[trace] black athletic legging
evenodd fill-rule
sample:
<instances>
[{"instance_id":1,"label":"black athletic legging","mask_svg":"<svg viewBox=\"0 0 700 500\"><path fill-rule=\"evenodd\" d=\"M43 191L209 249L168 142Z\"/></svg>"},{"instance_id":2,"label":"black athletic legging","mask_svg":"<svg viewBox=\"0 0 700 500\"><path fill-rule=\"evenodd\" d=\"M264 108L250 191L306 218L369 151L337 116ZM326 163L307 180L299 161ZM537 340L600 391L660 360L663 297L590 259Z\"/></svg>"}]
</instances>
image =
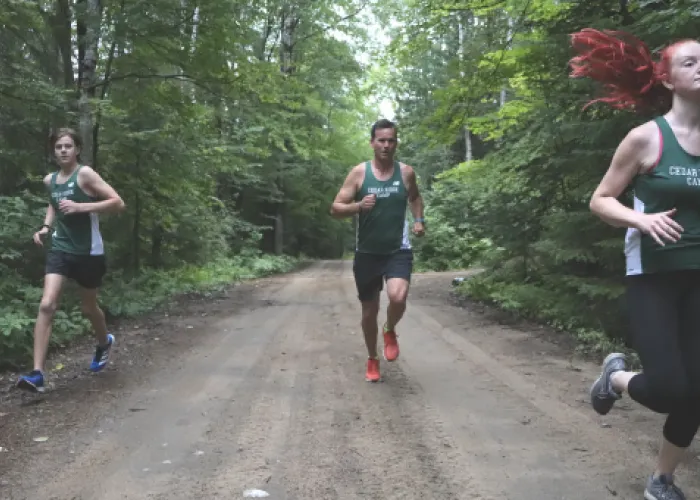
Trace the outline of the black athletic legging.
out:
<instances>
[{"instance_id":1,"label":"black athletic legging","mask_svg":"<svg viewBox=\"0 0 700 500\"><path fill-rule=\"evenodd\" d=\"M631 324L632 343L640 358L644 370L629 381L628 392L631 398L655 412L668 414L664 427L664 437L672 444L684 448L690 445L700 425L700 270L683 271L631 276L627 277L627 295Z\"/></svg>"}]
</instances>

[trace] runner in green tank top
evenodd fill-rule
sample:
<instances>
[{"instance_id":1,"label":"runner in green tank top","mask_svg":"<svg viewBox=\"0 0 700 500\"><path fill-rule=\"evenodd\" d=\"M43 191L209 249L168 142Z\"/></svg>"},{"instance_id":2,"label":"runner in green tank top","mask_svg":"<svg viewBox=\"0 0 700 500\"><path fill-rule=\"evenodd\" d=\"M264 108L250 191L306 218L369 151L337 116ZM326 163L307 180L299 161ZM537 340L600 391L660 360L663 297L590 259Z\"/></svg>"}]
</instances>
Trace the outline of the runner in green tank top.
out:
<instances>
[{"instance_id":1,"label":"runner in green tank top","mask_svg":"<svg viewBox=\"0 0 700 500\"><path fill-rule=\"evenodd\" d=\"M625 354L611 352L603 362L600 376L591 384L590 393L592 408L602 416L608 413L625 392L634 400L652 411L666 415L661 446L654 472L648 476L643 496L647 500L686 500L674 479L675 471L695 437L700 424L700 247L700 42L685 40L666 47L659 62L652 61L649 50L642 42L626 34L586 29L572 36L574 46L581 54L572 60L575 76L588 76L601 82L609 93L602 100L618 108L648 109L656 107L668 112L633 129L618 146L608 170L591 198L590 209L611 226L627 228L625 243L626 271L626 295L630 320L630 339L643 367L641 372L628 372ZM629 185L633 188L634 200L631 208L617 201Z\"/></svg>"},{"instance_id":2,"label":"runner in green tank top","mask_svg":"<svg viewBox=\"0 0 700 500\"><path fill-rule=\"evenodd\" d=\"M59 172L55 172L51 175L49 183L50 203L55 214L55 229L52 235L52 250L78 255L102 255L104 251L103 244L99 228L98 213L86 213L64 214L60 209L59 205L62 200L70 200L75 203L92 203L97 199L89 195L81 188L78 177L84 166L77 165L70 177L60 184L56 182Z\"/></svg>"},{"instance_id":3,"label":"runner in green tank top","mask_svg":"<svg viewBox=\"0 0 700 500\"><path fill-rule=\"evenodd\" d=\"M425 231L423 216L423 202L417 186L415 173L411 167L394 160L397 143L397 132L395 124L388 120L380 120L372 126L370 143L374 151L374 159L358 165L351 170L332 205L331 214L336 217L358 216L355 256L353 266L354 277L362 310L362 327L368 352L366 380L373 382L380 380L379 360L377 354L378 325L377 320L380 304L380 292L386 279L389 302L386 321L383 329L384 345L383 354L386 361L395 361L399 355L399 348L395 329L405 310L412 268L413 257L406 214L409 206L414 219L413 232L416 236L422 236Z\"/></svg>"},{"instance_id":4,"label":"runner in green tank top","mask_svg":"<svg viewBox=\"0 0 700 500\"><path fill-rule=\"evenodd\" d=\"M71 129L60 129L50 138L59 170L43 178L50 198L43 226L33 235L36 245L43 246L42 239L53 229L50 249L47 254L43 294L34 331L34 368L30 373L20 376L16 384L19 389L43 393L45 386L44 367L48 348L52 322L65 279L74 279L81 288L82 310L93 326L97 345L90 367L95 372L102 370L107 364L115 336L108 333L104 315L97 302L97 292L106 269L103 241L99 230L98 213L123 211L125 207L123 201L112 187L108 184L91 168L78 163L81 142L79 136Z\"/></svg>"},{"instance_id":5,"label":"runner in green tank top","mask_svg":"<svg viewBox=\"0 0 700 500\"><path fill-rule=\"evenodd\" d=\"M358 214L357 237L357 252L380 255L392 254L401 249L410 249L410 243L407 238L407 227L406 214L408 191L403 181L400 162L394 161L393 165L393 173L387 180L379 180L373 173L372 161L367 161L364 166L364 179L355 197L357 203L367 196L374 196L375 204L371 211L362 211Z\"/></svg>"}]
</instances>

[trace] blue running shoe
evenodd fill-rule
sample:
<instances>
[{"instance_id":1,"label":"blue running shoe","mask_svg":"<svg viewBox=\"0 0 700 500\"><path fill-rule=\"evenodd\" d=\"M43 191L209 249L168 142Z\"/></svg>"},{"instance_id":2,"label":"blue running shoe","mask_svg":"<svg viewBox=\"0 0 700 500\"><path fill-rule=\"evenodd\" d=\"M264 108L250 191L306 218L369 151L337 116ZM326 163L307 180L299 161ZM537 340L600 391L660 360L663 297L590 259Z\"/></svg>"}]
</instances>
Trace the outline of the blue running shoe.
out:
<instances>
[{"instance_id":1,"label":"blue running shoe","mask_svg":"<svg viewBox=\"0 0 700 500\"><path fill-rule=\"evenodd\" d=\"M90 366L90 370L93 372L98 372L102 370L107 364L109 360L110 353L115 341L115 337L111 334L107 334L108 342L107 346L96 346L95 354Z\"/></svg>"},{"instance_id":2,"label":"blue running shoe","mask_svg":"<svg viewBox=\"0 0 700 500\"><path fill-rule=\"evenodd\" d=\"M23 390L36 393L36 392L43 393L45 389L44 382L44 377L42 372L38 370L32 370L29 374L20 376L16 384L16 388Z\"/></svg>"}]
</instances>

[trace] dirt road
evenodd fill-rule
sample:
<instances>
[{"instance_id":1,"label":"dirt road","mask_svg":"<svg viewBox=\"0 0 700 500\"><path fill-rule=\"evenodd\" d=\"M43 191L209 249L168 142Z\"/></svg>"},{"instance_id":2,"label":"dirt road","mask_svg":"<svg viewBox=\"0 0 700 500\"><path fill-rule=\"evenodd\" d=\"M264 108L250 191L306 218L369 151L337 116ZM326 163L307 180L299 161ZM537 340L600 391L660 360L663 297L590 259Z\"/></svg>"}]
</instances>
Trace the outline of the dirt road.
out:
<instances>
[{"instance_id":1,"label":"dirt road","mask_svg":"<svg viewBox=\"0 0 700 500\"><path fill-rule=\"evenodd\" d=\"M179 302L169 312L119 326L114 361L107 371L94 377L85 373L89 341L51 362L64 366L53 375L54 390L38 398L7 391L0 395L0 499L114 500L119 499L239 499L265 491L271 500L391 499L596 500L608 498L641 499L644 479L652 466L662 420L626 398L611 415L601 420L587 405L587 389L599 366L570 357L569 350L545 330L500 324L489 312L472 305L462 307L449 297L451 274L416 275L407 313L399 328L401 356L395 364L382 361L383 383L364 383L365 354L358 319L359 311L349 262L324 262L295 273L236 286L222 296ZM696 444L678 478L689 498L698 498L700 490Z\"/></svg>"}]
</instances>

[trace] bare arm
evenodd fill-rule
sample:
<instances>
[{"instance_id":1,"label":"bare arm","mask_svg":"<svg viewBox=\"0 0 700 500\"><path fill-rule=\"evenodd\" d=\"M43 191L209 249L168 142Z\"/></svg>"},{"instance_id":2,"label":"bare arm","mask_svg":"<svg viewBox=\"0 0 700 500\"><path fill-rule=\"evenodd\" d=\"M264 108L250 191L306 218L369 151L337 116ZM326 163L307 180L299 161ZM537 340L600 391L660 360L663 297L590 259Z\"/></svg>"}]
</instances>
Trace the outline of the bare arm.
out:
<instances>
[{"instance_id":1,"label":"bare arm","mask_svg":"<svg viewBox=\"0 0 700 500\"><path fill-rule=\"evenodd\" d=\"M89 167L84 167L79 173L79 183L86 193L102 200L97 202L76 204L79 206L79 212L94 212L98 213L121 212L126 208L124 202L114 189L106 182L102 178L99 174Z\"/></svg>"},{"instance_id":2,"label":"bare arm","mask_svg":"<svg viewBox=\"0 0 700 500\"><path fill-rule=\"evenodd\" d=\"M617 199L631 182L643 169L644 152L648 140L644 130L640 127L632 130L623 140L618 147L614 155L610 166L591 198L590 209L605 222L615 227L637 227L640 213L625 206Z\"/></svg>"},{"instance_id":3,"label":"bare arm","mask_svg":"<svg viewBox=\"0 0 700 500\"><path fill-rule=\"evenodd\" d=\"M418 188L416 174L412 167L405 165L403 171L403 177L408 193L408 201L410 209L414 219L414 226L413 231L417 236L421 236L425 233L424 214L424 205L423 200Z\"/></svg>"},{"instance_id":4,"label":"bare arm","mask_svg":"<svg viewBox=\"0 0 700 500\"><path fill-rule=\"evenodd\" d=\"M51 203L48 203L47 209L45 217L43 226L48 228L52 227L55 217L55 211ZM43 180L44 184L48 187L50 183L51 176L50 174L45 176Z\"/></svg>"},{"instance_id":5,"label":"bare arm","mask_svg":"<svg viewBox=\"0 0 700 500\"><path fill-rule=\"evenodd\" d=\"M415 172L411 167L406 165L405 168L405 174L404 178L408 192L408 200L410 209L414 219L423 219L424 215L424 206L422 197L419 191Z\"/></svg>"},{"instance_id":6,"label":"bare arm","mask_svg":"<svg viewBox=\"0 0 700 500\"><path fill-rule=\"evenodd\" d=\"M55 218L55 211L53 205L49 204L48 204L46 213L43 225L45 227L51 228Z\"/></svg>"},{"instance_id":7,"label":"bare arm","mask_svg":"<svg viewBox=\"0 0 700 500\"><path fill-rule=\"evenodd\" d=\"M49 203L46 212L44 222L42 226L39 230L34 233L33 238L34 242L40 246L44 246L41 237L49 233L55 218L55 211L51 203ZM48 187L50 181L51 175L49 174L43 180L44 184Z\"/></svg>"},{"instance_id":8,"label":"bare arm","mask_svg":"<svg viewBox=\"0 0 700 500\"><path fill-rule=\"evenodd\" d=\"M332 203L330 212L333 217L340 218L349 217L358 214L361 210L361 203L354 200L358 190L358 182L361 171L358 167L354 167L347 176L343 184Z\"/></svg>"},{"instance_id":9,"label":"bare arm","mask_svg":"<svg viewBox=\"0 0 700 500\"><path fill-rule=\"evenodd\" d=\"M656 124L648 123L634 129L625 137L616 150L609 168L599 185L593 194L589 205L591 210L605 222L615 227L625 227L638 229L652 236L659 244L663 245L660 236L674 242L679 237L682 227L669 217L675 213L675 209L658 214L645 214L626 207L617 199L635 176L646 170L653 165L660 144L656 145L658 134Z\"/></svg>"}]
</instances>

